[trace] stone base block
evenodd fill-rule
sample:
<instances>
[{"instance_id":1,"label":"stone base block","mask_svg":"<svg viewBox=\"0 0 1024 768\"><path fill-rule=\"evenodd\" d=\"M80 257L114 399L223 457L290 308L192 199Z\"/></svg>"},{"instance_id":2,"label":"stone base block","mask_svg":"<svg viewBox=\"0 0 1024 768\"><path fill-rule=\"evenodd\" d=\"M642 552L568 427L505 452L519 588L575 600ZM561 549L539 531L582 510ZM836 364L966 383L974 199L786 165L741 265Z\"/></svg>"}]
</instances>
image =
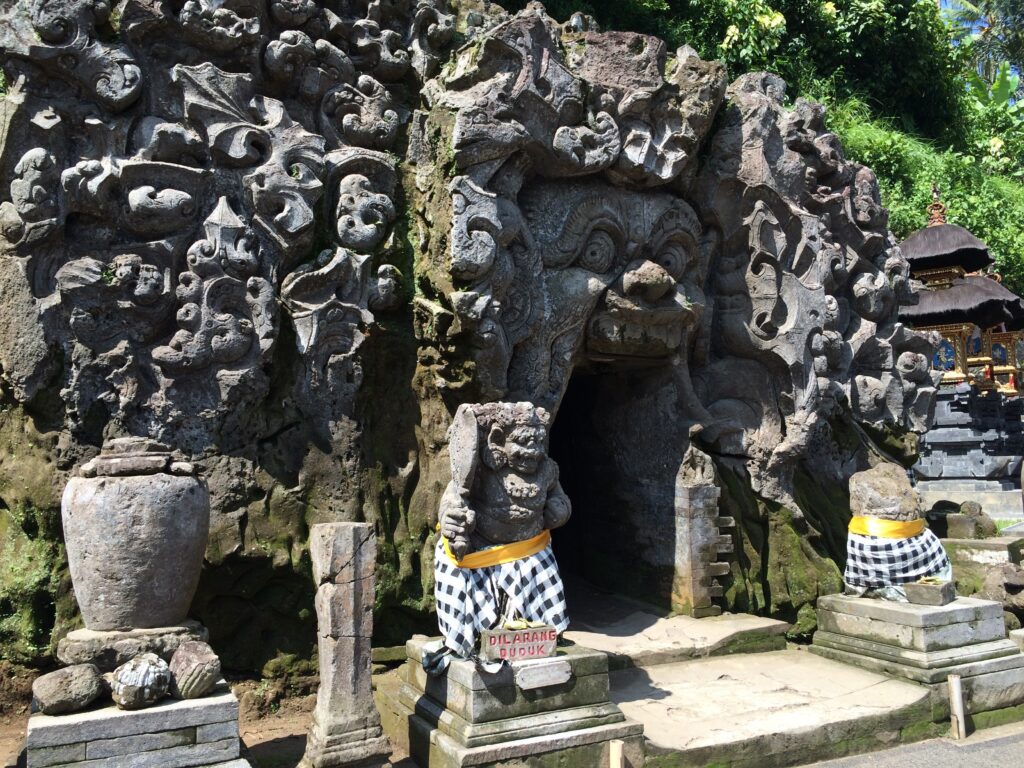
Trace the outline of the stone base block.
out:
<instances>
[{"instance_id":1,"label":"stone base block","mask_svg":"<svg viewBox=\"0 0 1024 768\"><path fill-rule=\"evenodd\" d=\"M383 730L375 718L375 724L370 727L327 734L315 721L308 738L305 754L298 768L383 768L391 766L390 757L392 749L388 740L383 734Z\"/></svg>"},{"instance_id":2,"label":"stone base block","mask_svg":"<svg viewBox=\"0 0 1024 768\"><path fill-rule=\"evenodd\" d=\"M864 640L908 650L932 652L961 648L1005 639L1006 635L1001 606L998 602L966 598L960 598L945 605L937 606L830 595L818 599L818 628L828 633Z\"/></svg>"},{"instance_id":3,"label":"stone base block","mask_svg":"<svg viewBox=\"0 0 1024 768\"><path fill-rule=\"evenodd\" d=\"M998 565L1006 563L1020 564L1024 558L1024 540L1017 536L999 536L986 539L961 539L947 538L942 540L943 546L951 560L954 567L959 563L974 563L984 565Z\"/></svg>"},{"instance_id":4,"label":"stone base block","mask_svg":"<svg viewBox=\"0 0 1024 768\"><path fill-rule=\"evenodd\" d=\"M403 678L393 689L376 691L385 728L394 743L407 751L422 768L459 768L508 762L545 768L608 765L608 743L615 739L624 741L627 767L641 768L644 753L642 724L627 720L619 708L609 700L607 655L577 646L561 649L554 658L507 664L496 674L485 673L470 661L453 661L444 675L434 678L424 674L420 661L426 638L415 638L407 644L408 659ZM516 686L516 667L522 664L534 666L546 664L570 666L570 680L525 691Z\"/></svg>"},{"instance_id":5,"label":"stone base block","mask_svg":"<svg viewBox=\"0 0 1024 768\"><path fill-rule=\"evenodd\" d=\"M57 658L66 665L87 663L94 664L102 671L107 672L143 653L154 653L168 661L181 643L190 640L208 641L208 631L200 623L189 620L180 626L120 631L96 631L84 629L72 631L58 643Z\"/></svg>"},{"instance_id":6,"label":"stone base block","mask_svg":"<svg viewBox=\"0 0 1024 768\"><path fill-rule=\"evenodd\" d=\"M621 740L624 744L624 768L643 768L645 760L642 727L639 723L628 722L498 743L493 745L468 748L438 730L429 721L411 714L408 720L409 741L408 752L416 763L424 768L467 768L471 766L528 765L532 768L587 768L610 765L610 741Z\"/></svg>"},{"instance_id":7,"label":"stone base block","mask_svg":"<svg viewBox=\"0 0 1024 768\"><path fill-rule=\"evenodd\" d=\"M150 708L126 712L111 706L60 716L33 715L29 720L26 742L26 768L56 768L60 766L80 766L84 768L191 768L201 766L218 766L222 768L246 768L248 762L241 758L238 731L238 700L223 682L212 695L200 699L181 701L168 699Z\"/></svg>"},{"instance_id":8,"label":"stone base block","mask_svg":"<svg viewBox=\"0 0 1024 768\"><path fill-rule=\"evenodd\" d=\"M967 714L974 714L1024 704L1024 656L1016 643L1006 637L1002 624L1002 608L997 602L962 598L944 606L927 606L830 595L819 600L819 631L815 633L812 652L824 657L923 684L932 691L932 712L936 721L949 716L947 676L954 673L961 676Z\"/></svg>"}]
</instances>

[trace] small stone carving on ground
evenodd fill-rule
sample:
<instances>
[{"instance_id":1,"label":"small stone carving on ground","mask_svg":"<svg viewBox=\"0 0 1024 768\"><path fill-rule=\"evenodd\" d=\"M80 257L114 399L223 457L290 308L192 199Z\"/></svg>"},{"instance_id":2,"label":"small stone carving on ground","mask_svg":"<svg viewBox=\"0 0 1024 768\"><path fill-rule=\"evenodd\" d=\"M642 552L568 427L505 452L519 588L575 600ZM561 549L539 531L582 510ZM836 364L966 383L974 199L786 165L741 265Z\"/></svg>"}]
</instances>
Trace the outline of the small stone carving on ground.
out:
<instances>
[{"instance_id":1,"label":"small stone carving on ground","mask_svg":"<svg viewBox=\"0 0 1024 768\"><path fill-rule=\"evenodd\" d=\"M474 654L480 633L514 621L541 622L561 633L568 625L563 587L551 545L550 531L567 523L571 513L570 501L559 483L557 465L545 452L550 418L548 411L529 402L460 405L449 433L452 478L440 502L439 525L441 533L435 551L435 595L439 622L447 651L466 658ZM438 671L445 667L432 658L429 667Z\"/></svg>"},{"instance_id":2,"label":"small stone carving on ground","mask_svg":"<svg viewBox=\"0 0 1024 768\"><path fill-rule=\"evenodd\" d=\"M39 711L46 715L59 715L78 711L87 707L103 694L105 687L104 682L97 667L91 664L77 664L43 675L34 681L32 687L33 700Z\"/></svg>"},{"instance_id":3,"label":"small stone carving on ground","mask_svg":"<svg viewBox=\"0 0 1024 768\"><path fill-rule=\"evenodd\" d=\"M221 676L221 665L218 656L207 643L196 641L186 641L179 646L172 657L169 666L171 677L170 694L179 699L193 699L202 697L211 692L216 686Z\"/></svg>"},{"instance_id":4,"label":"small stone carving on ground","mask_svg":"<svg viewBox=\"0 0 1024 768\"><path fill-rule=\"evenodd\" d=\"M946 537L954 539L982 539L996 536L998 532L994 520L985 513L978 502L968 501L961 504L958 513L951 513L946 515Z\"/></svg>"},{"instance_id":5,"label":"small stone carving on ground","mask_svg":"<svg viewBox=\"0 0 1024 768\"><path fill-rule=\"evenodd\" d=\"M112 697L118 708L128 710L141 709L155 704L168 694L171 680L171 673L167 662L154 654L146 653L138 656L115 670L113 674L112 686Z\"/></svg>"},{"instance_id":6,"label":"small stone carving on ground","mask_svg":"<svg viewBox=\"0 0 1024 768\"><path fill-rule=\"evenodd\" d=\"M854 474L849 483L852 516L847 541L847 562L844 578L847 594L907 602L905 584L931 577L943 582L952 580L952 568L941 542L926 526L920 501L903 468L895 464L881 463L874 467Z\"/></svg>"}]
</instances>

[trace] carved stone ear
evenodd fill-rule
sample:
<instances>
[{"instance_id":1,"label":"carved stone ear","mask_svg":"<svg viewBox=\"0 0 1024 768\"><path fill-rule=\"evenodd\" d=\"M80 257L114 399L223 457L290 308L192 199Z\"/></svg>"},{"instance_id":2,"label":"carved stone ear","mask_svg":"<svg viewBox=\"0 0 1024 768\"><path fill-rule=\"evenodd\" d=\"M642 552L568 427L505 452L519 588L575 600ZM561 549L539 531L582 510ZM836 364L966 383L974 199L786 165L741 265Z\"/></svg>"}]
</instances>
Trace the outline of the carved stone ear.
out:
<instances>
[{"instance_id":1,"label":"carved stone ear","mask_svg":"<svg viewBox=\"0 0 1024 768\"><path fill-rule=\"evenodd\" d=\"M484 463L492 470L495 471L502 468L506 462L506 458L504 447L506 437L503 429L498 425L493 425L488 435L488 439L481 452Z\"/></svg>"}]
</instances>

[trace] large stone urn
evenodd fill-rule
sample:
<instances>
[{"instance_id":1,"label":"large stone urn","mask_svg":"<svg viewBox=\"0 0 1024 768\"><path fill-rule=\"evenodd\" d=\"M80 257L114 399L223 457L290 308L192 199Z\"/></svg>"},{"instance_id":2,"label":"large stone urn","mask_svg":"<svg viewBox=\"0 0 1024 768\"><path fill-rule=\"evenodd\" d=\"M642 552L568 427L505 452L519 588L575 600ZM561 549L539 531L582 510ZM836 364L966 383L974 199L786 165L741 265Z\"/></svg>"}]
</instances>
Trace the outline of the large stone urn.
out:
<instances>
[{"instance_id":1,"label":"large stone urn","mask_svg":"<svg viewBox=\"0 0 1024 768\"><path fill-rule=\"evenodd\" d=\"M167 627L181 624L185 619L197 586L208 536L209 520L209 492L204 482L195 476L192 464L175 460L167 447L143 438L120 438L106 442L99 456L81 467L81 476L70 479L62 498L62 519L73 587L87 629L101 631Z\"/></svg>"}]
</instances>

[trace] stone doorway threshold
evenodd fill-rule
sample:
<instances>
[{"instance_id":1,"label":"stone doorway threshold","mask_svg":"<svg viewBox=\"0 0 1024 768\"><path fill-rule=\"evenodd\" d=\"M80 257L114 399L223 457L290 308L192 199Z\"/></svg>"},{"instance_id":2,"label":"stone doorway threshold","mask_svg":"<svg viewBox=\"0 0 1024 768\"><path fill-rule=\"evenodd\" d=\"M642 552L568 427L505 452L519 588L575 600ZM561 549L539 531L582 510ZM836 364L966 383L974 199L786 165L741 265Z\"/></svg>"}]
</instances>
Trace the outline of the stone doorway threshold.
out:
<instances>
[{"instance_id":1,"label":"stone doorway threshold","mask_svg":"<svg viewBox=\"0 0 1024 768\"><path fill-rule=\"evenodd\" d=\"M790 628L786 622L745 614L724 614L720 616L697 619L688 616L659 613L655 607L617 595L598 591L588 584L570 577L567 581L567 598L571 624L564 636L571 642L609 654L609 669L647 666L733 653L750 653L784 649L786 645L785 633Z\"/></svg>"}]
</instances>

